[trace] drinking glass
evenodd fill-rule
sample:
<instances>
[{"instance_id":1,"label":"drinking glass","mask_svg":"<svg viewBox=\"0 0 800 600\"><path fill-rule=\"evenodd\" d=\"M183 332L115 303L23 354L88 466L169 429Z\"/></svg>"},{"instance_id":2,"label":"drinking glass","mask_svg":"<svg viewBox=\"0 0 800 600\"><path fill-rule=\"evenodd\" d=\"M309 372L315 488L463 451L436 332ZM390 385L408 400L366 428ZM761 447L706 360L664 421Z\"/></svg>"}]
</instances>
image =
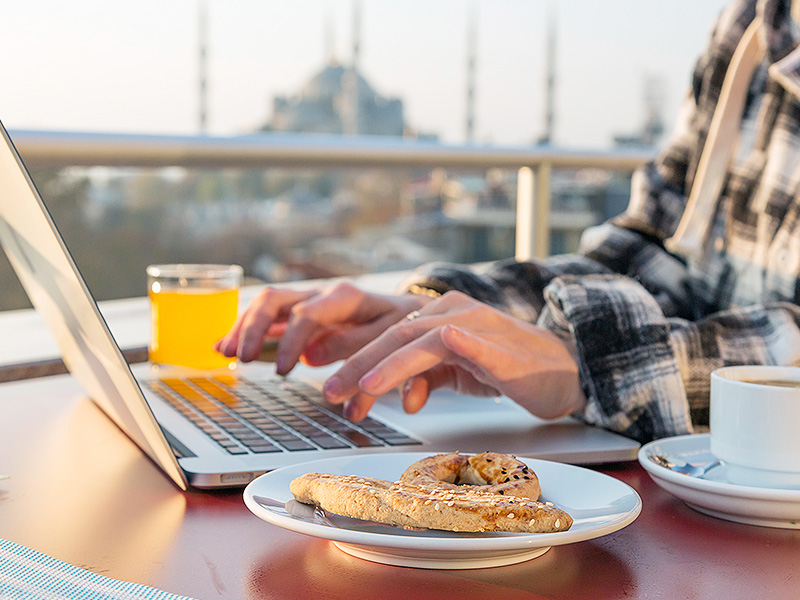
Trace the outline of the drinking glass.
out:
<instances>
[{"instance_id":1,"label":"drinking glass","mask_svg":"<svg viewBox=\"0 0 800 600\"><path fill-rule=\"evenodd\" d=\"M156 365L170 365L203 369L235 368L236 359L226 357L213 350L213 344L228 332L236 319L243 271L239 265L187 264L149 265L146 270L147 275L151 317L151 335L149 349L149 360Z\"/></svg>"}]
</instances>

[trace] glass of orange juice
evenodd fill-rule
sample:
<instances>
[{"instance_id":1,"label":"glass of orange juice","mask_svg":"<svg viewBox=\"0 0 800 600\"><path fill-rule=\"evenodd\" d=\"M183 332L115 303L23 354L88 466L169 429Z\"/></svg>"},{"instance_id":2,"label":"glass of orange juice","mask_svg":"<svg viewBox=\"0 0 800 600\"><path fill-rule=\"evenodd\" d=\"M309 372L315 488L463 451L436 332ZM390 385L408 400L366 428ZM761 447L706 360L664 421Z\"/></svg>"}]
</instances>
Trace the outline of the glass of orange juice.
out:
<instances>
[{"instance_id":1,"label":"glass of orange juice","mask_svg":"<svg viewBox=\"0 0 800 600\"><path fill-rule=\"evenodd\" d=\"M235 359L226 357L213 350L213 344L229 331L237 316L239 293L244 270L238 265L184 264L149 265L146 270L151 314L151 332L149 350L149 360L156 365L171 365L203 369L235 368Z\"/></svg>"}]
</instances>

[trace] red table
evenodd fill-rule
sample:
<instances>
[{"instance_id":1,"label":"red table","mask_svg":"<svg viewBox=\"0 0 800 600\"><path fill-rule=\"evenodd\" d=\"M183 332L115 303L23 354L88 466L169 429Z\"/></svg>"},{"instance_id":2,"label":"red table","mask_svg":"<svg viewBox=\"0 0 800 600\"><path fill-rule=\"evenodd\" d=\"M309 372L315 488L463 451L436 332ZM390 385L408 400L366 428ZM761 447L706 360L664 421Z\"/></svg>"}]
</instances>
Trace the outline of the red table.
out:
<instances>
[{"instance_id":1,"label":"red table","mask_svg":"<svg viewBox=\"0 0 800 600\"><path fill-rule=\"evenodd\" d=\"M132 581L200 599L232 598L308 599L405 598L423 599L612 598L800 598L800 531L762 528L727 522L699 514L656 486L636 462L608 465L598 469L631 485L642 496L644 507L639 519L623 530L595 540L557 547L529 562L498 568L457 571L422 570L374 564L346 555L327 542L282 530L258 519L242 504L241 491L182 493L84 396L69 375L0 384L0 472L12 478L0 481L0 536L105 576Z\"/></svg>"}]
</instances>

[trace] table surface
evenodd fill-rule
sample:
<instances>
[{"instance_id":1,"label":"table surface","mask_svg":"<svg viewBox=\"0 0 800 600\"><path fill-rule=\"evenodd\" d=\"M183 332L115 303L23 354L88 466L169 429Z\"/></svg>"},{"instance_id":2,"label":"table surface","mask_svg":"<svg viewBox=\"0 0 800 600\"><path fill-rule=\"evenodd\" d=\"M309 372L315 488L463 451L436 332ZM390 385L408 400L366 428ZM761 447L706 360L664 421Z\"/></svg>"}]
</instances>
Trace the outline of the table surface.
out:
<instances>
[{"instance_id":1,"label":"table surface","mask_svg":"<svg viewBox=\"0 0 800 600\"><path fill-rule=\"evenodd\" d=\"M457 571L422 570L369 563L343 553L328 542L283 530L254 517L243 504L241 490L180 492L94 404L68 374L0 384L0 473L11 477L0 481L0 537L97 573L201 599L308 598L516 599L521 598L800 598L800 530L769 529L727 522L697 513L655 485L636 461L596 468L633 486L643 499L642 515L628 528L595 540L557 547L531 561L506 567ZM0 381L57 371L58 349L39 316L31 310L0 314ZM147 303L145 298L101 303L101 310L124 351L145 347L147 342ZM393 288L403 273L365 276L358 284L377 292ZM246 303L257 288L243 290L242 303Z\"/></svg>"},{"instance_id":2,"label":"table surface","mask_svg":"<svg viewBox=\"0 0 800 600\"><path fill-rule=\"evenodd\" d=\"M68 374L0 385L0 472L11 476L0 482L0 536L105 576L136 582L200 599L298 598L435 598L482 599L527 598L784 598L800 596L800 531L762 528L723 521L696 512L655 485L637 462L606 465L597 469L623 481L639 492L644 504L640 517L627 528L596 540L555 547L541 557L517 565L485 569L432 571L374 564L344 554L328 542L283 530L254 517L243 504L241 490L180 492L84 395Z\"/></svg>"}]
</instances>

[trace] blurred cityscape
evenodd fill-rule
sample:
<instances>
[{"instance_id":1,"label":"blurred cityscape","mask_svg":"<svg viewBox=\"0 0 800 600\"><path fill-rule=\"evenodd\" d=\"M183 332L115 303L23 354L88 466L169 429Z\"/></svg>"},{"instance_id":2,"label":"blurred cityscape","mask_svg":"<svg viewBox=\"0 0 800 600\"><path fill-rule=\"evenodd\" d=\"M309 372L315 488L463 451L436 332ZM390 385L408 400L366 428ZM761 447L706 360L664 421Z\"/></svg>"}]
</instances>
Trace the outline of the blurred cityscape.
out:
<instances>
[{"instance_id":1,"label":"blurred cityscape","mask_svg":"<svg viewBox=\"0 0 800 600\"><path fill-rule=\"evenodd\" d=\"M299 170L295 169L225 170L71 167L60 169L35 169L31 174L97 300L144 296L146 264L184 262L239 263L251 281L273 282L408 269L432 260L478 262L514 256L517 182L517 171L496 169L461 174L441 169ZM345 65L332 58L297 91L272 99L270 120L253 128L253 136L280 133L406 137L436 140L436 132L419 132L406 120L402 98L382 96L359 71L356 41L351 64ZM624 210L630 190L630 174L583 169L553 171L551 183L550 253L573 252L584 229ZM654 147L662 132L657 78L645 83L646 120L638 130L619 135L612 144ZM0 303L5 310L30 306L4 256L0 265L0 281L11 282L0 290ZM554 72L550 71L545 92L549 95L542 136L530 144L552 144ZM469 144L473 117L468 109L465 136ZM468 107L475 90L469 86L466 93ZM200 130L206 115L201 107Z\"/></svg>"}]
</instances>

